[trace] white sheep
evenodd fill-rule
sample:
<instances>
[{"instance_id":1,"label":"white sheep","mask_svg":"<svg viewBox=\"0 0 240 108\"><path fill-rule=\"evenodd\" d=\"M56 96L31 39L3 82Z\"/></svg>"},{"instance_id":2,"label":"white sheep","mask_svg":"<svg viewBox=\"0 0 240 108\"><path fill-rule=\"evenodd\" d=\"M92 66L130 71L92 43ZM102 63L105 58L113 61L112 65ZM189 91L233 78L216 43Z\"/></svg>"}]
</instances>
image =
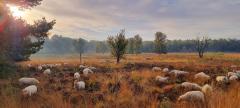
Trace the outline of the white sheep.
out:
<instances>
[{"instance_id":1,"label":"white sheep","mask_svg":"<svg viewBox=\"0 0 240 108\"><path fill-rule=\"evenodd\" d=\"M194 79L201 83L205 83L206 81L210 80L210 76L202 72L198 73L194 75Z\"/></svg>"},{"instance_id":2,"label":"white sheep","mask_svg":"<svg viewBox=\"0 0 240 108\"><path fill-rule=\"evenodd\" d=\"M51 70L50 69L46 69L43 73L45 75L50 75L51 74Z\"/></svg>"},{"instance_id":3,"label":"white sheep","mask_svg":"<svg viewBox=\"0 0 240 108\"><path fill-rule=\"evenodd\" d=\"M83 81L75 81L74 84L75 87L73 88L76 88L78 90L85 89L85 82Z\"/></svg>"},{"instance_id":4,"label":"white sheep","mask_svg":"<svg viewBox=\"0 0 240 108\"><path fill-rule=\"evenodd\" d=\"M229 79L225 76L217 76L216 79L217 82L225 82Z\"/></svg>"},{"instance_id":5,"label":"white sheep","mask_svg":"<svg viewBox=\"0 0 240 108\"><path fill-rule=\"evenodd\" d=\"M188 90L201 90L203 88L201 86L195 83L188 82L184 82L179 86L183 87Z\"/></svg>"},{"instance_id":6,"label":"white sheep","mask_svg":"<svg viewBox=\"0 0 240 108\"><path fill-rule=\"evenodd\" d=\"M93 71L96 71L98 69L94 67L87 67Z\"/></svg>"},{"instance_id":7,"label":"white sheep","mask_svg":"<svg viewBox=\"0 0 240 108\"><path fill-rule=\"evenodd\" d=\"M168 73L171 74L175 75L175 77L184 76L185 76L185 77L189 75L189 72L182 71L178 70L173 70Z\"/></svg>"},{"instance_id":8,"label":"white sheep","mask_svg":"<svg viewBox=\"0 0 240 108\"><path fill-rule=\"evenodd\" d=\"M227 77L231 77L232 76L237 74L233 72L228 72L227 75Z\"/></svg>"},{"instance_id":9,"label":"white sheep","mask_svg":"<svg viewBox=\"0 0 240 108\"><path fill-rule=\"evenodd\" d=\"M206 84L201 88L203 89L201 89L203 93L207 94L211 94L213 90L213 89L210 85Z\"/></svg>"},{"instance_id":10,"label":"white sheep","mask_svg":"<svg viewBox=\"0 0 240 108\"><path fill-rule=\"evenodd\" d=\"M159 67L154 67L153 66L152 71L157 72L157 71L161 71L161 68Z\"/></svg>"},{"instance_id":11,"label":"white sheep","mask_svg":"<svg viewBox=\"0 0 240 108\"><path fill-rule=\"evenodd\" d=\"M169 69L167 68L165 68L161 71L165 72L169 72Z\"/></svg>"},{"instance_id":12,"label":"white sheep","mask_svg":"<svg viewBox=\"0 0 240 108\"><path fill-rule=\"evenodd\" d=\"M89 73L93 73L93 71L91 69L87 68L86 67L83 71L83 73L86 77Z\"/></svg>"},{"instance_id":13,"label":"white sheep","mask_svg":"<svg viewBox=\"0 0 240 108\"><path fill-rule=\"evenodd\" d=\"M37 93L37 86L35 85L31 85L27 87L22 90L23 95L25 96L29 95L27 96L32 96L32 95Z\"/></svg>"},{"instance_id":14,"label":"white sheep","mask_svg":"<svg viewBox=\"0 0 240 108\"><path fill-rule=\"evenodd\" d=\"M43 69L42 66L38 66L38 68L37 66L38 70L42 71L41 70Z\"/></svg>"},{"instance_id":15,"label":"white sheep","mask_svg":"<svg viewBox=\"0 0 240 108\"><path fill-rule=\"evenodd\" d=\"M80 78L80 74L77 72L75 73L74 74L74 79L79 79Z\"/></svg>"},{"instance_id":16,"label":"white sheep","mask_svg":"<svg viewBox=\"0 0 240 108\"><path fill-rule=\"evenodd\" d=\"M27 65L30 69L32 66L32 64L27 64Z\"/></svg>"},{"instance_id":17,"label":"white sheep","mask_svg":"<svg viewBox=\"0 0 240 108\"><path fill-rule=\"evenodd\" d=\"M179 102L183 101L190 102L198 102L202 103L202 106L205 102L205 100L204 93L200 91L191 91L187 92L184 94L180 96L179 96L178 100Z\"/></svg>"},{"instance_id":18,"label":"white sheep","mask_svg":"<svg viewBox=\"0 0 240 108\"><path fill-rule=\"evenodd\" d=\"M81 65L79 65L80 70L81 69L83 69L87 68L87 66Z\"/></svg>"},{"instance_id":19,"label":"white sheep","mask_svg":"<svg viewBox=\"0 0 240 108\"><path fill-rule=\"evenodd\" d=\"M19 81L20 84L24 84L33 85L41 83L35 78L31 78L23 77L25 78L20 78Z\"/></svg>"},{"instance_id":20,"label":"white sheep","mask_svg":"<svg viewBox=\"0 0 240 108\"><path fill-rule=\"evenodd\" d=\"M168 77L156 76L155 80L161 83L167 83L169 79Z\"/></svg>"},{"instance_id":21,"label":"white sheep","mask_svg":"<svg viewBox=\"0 0 240 108\"><path fill-rule=\"evenodd\" d=\"M229 77L229 81L234 82L232 81L237 81L238 80L238 76L237 75L233 75Z\"/></svg>"}]
</instances>

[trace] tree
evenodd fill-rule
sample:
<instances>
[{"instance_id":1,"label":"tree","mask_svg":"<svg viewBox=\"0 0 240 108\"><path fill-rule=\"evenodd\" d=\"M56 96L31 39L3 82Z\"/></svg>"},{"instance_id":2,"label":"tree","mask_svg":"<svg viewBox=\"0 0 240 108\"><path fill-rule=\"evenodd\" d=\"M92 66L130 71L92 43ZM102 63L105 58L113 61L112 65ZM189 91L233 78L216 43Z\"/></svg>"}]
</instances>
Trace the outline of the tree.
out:
<instances>
[{"instance_id":1,"label":"tree","mask_svg":"<svg viewBox=\"0 0 240 108\"><path fill-rule=\"evenodd\" d=\"M197 51L200 58L203 58L205 52L209 44L209 40L208 37L201 37L203 38L197 37L196 41L195 39L195 43L196 45L195 46Z\"/></svg>"},{"instance_id":2,"label":"tree","mask_svg":"<svg viewBox=\"0 0 240 108\"><path fill-rule=\"evenodd\" d=\"M134 38L129 38L128 41L128 45L127 46L129 55L130 54L134 54L135 51L135 47L134 46L135 42Z\"/></svg>"},{"instance_id":3,"label":"tree","mask_svg":"<svg viewBox=\"0 0 240 108\"><path fill-rule=\"evenodd\" d=\"M128 42L127 38L126 40L125 37L125 30L121 30L120 33L118 33L115 37L111 36L108 37L108 41L107 41L111 49L111 53L113 57L114 56L116 58L116 62L119 63L122 58L123 58L125 53L126 53L126 49Z\"/></svg>"},{"instance_id":4,"label":"tree","mask_svg":"<svg viewBox=\"0 0 240 108\"><path fill-rule=\"evenodd\" d=\"M108 48L105 42L103 41L101 41L97 43L96 48L96 53L103 53L103 54L107 52L108 50Z\"/></svg>"},{"instance_id":5,"label":"tree","mask_svg":"<svg viewBox=\"0 0 240 108\"><path fill-rule=\"evenodd\" d=\"M167 37L164 33L160 32L156 32L155 34L155 38L154 42L155 46L155 52L159 54L163 54L167 53L166 44L166 39Z\"/></svg>"},{"instance_id":6,"label":"tree","mask_svg":"<svg viewBox=\"0 0 240 108\"><path fill-rule=\"evenodd\" d=\"M74 41L74 45L75 49L79 54L80 58L78 59L80 59L80 63L82 63L82 54L84 53L86 42L87 44L87 41L81 38L79 38L79 39Z\"/></svg>"},{"instance_id":7,"label":"tree","mask_svg":"<svg viewBox=\"0 0 240 108\"><path fill-rule=\"evenodd\" d=\"M0 23L0 33L1 37L4 37L4 45L0 48L4 50L3 54L0 55L5 57L3 58L8 58L9 60L18 61L29 60L30 55L35 53L42 49L42 45L44 44L45 40L45 38L49 36L49 32L53 27L56 22L55 21L55 20L49 22L44 18L42 18L42 20L35 21L34 24L27 24L24 20L20 18L16 18L11 15L7 6L8 3L20 6L19 8L23 8L27 9L36 6L40 4L42 0L6 0L1 4L0 8L1 12L0 13L2 17L3 15L3 23Z\"/></svg>"},{"instance_id":8,"label":"tree","mask_svg":"<svg viewBox=\"0 0 240 108\"><path fill-rule=\"evenodd\" d=\"M139 35L135 35L134 38L134 44L135 54L137 54L141 53L142 43L142 39Z\"/></svg>"}]
</instances>

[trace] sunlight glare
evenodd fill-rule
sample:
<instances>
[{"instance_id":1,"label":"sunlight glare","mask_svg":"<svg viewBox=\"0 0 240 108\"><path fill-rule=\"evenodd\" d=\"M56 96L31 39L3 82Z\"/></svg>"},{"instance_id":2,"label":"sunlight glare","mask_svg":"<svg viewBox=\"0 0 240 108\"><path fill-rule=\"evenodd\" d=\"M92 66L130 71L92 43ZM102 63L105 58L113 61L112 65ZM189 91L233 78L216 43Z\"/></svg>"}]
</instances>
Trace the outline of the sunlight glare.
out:
<instances>
[{"instance_id":1,"label":"sunlight glare","mask_svg":"<svg viewBox=\"0 0 240 108\"><path fill-rule=\"evenodd\" d=\"M24 15L24 11L20 9L16 6L9 5L9 8L11 12L14 17L23 17Z\"/></svg>"}]
</instances>

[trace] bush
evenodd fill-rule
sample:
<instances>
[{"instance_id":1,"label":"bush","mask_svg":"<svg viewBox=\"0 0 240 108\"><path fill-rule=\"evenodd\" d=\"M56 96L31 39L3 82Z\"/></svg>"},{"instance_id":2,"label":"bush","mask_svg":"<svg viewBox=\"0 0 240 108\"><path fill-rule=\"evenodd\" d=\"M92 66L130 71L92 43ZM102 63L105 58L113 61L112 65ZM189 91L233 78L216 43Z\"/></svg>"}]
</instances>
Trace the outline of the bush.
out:
<instances>
[{"instance_id":1,"label":"bush","mask_svg":"<svg viewBox=\"0 0 240 108\"><path fill-rule=\"evenodd\" d=\"M8 78L13 75L14 75L14 74L16 70L16 66L11 63L6 61L6 60L0 58L0 79L4 79Z\"/></svg>"}]
</instances>

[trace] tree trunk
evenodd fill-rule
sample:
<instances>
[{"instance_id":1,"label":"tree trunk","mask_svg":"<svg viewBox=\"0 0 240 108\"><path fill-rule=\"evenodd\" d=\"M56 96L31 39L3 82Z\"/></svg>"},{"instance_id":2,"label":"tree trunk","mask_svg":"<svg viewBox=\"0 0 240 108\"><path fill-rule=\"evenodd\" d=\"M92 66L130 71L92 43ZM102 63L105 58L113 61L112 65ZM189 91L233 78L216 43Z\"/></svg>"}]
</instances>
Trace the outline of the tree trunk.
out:
<instances>
[{"instance_id":1,"label":"tree trunk","mask_svg":"<svg viewBox=\"0 0 240 108\"><path fill-rule=\"evenodd\" d=\"M203 58L203 52L199 52L199 57L202 58Z\"/></svg>"},{"instance_id":2,"label":"tree trunk","mask_svg":"<svg viewBox=\"0 0 240 108\"><path fill-rule=\"evenodd\" d=\"M120 61L120 57L117 57L117 65Z\"/></svg>"},{"instance_id":3,"label":"tree trunk","mask_svg":"<svg viewBox=\"0 0 240 108\"><path fill-rule=\"evenodd\" d=\"M80 64L82 64L82 55L83 54L79 53L80 59Z\"/></svg>"}]
</instances>

